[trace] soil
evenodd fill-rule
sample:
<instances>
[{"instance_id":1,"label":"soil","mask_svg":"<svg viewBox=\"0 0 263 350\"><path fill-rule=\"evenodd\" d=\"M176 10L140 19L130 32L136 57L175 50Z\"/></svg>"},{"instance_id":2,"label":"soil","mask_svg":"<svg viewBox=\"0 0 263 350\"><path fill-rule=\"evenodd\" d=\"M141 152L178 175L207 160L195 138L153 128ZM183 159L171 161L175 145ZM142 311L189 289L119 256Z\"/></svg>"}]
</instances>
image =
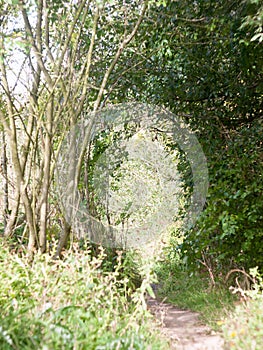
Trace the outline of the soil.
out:
<instances>
[{"instance_id":1,"label":"soil","mask_svg":"<svg viewBox=\"0 0 263 350\"><path fill-rule=\"evenodd\" d=\"M168 341L170 345L170 349L183 350L223 350L224 342L222 338L208 327L200 322L198 313L181 309L171 304L149 297L147 301L148 308L154 316L156 321L156 325L160 328L161 332Z\"/></svg>"}]
</instances>

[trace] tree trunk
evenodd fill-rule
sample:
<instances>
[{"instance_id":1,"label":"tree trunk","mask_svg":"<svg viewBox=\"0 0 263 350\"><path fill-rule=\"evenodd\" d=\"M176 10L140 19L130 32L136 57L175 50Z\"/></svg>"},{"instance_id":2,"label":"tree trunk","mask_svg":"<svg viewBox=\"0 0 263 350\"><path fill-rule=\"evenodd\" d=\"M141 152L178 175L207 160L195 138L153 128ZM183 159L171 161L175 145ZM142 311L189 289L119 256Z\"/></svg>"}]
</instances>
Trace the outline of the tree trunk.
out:
<instances>
[{"instance_id":1,"label":"tree trunk","mask_svg":"<svg viewBox=\"0 0 263 350\"><path fill-rule=\"evenodd\" d=\"M53 259L57 259L61 258L61 253L63 249L64 248L66 247L69 237L71 229L71 227L65 219L63 216L63 230L59 239L59 243L58 241L56 252L53 258Z\"/></svg>"},{"instance_id":2,"label":"tree trunk","mask_svg":"<svg viewBox=\"0 0 263 350\"><path fill-rule=\"evenodd\" d=\"M3 216L4 230L5 232L7 224L9 213L9 196L8 177L7 159L6 146L5 133L6 132L2 131L2 145L3 143L2 155L1 164L4 181L4 189L3 187L4 193L4 199Z\"/></svg>"},{"instance_id":3,"label":"tree trunk","mask_svg":"<svg viewBox=\"0 0 263 350\"><path fill-rule=\"evenodd\" d=\"M48 104L47 111L47 118L46 131L44 149L44 165L42 189L40 205L40 216L39 239L39 244L41 253L46 253L46 234L47 226L48 206L48 202L50 183L50 175L51 163L52 151L51 153L52 145L52 135L53 129L52 125L53 119L53 100Z\"/></svg>"},{"instance_id":4,"label":"tree trunk","mask_svg":"<svg viewBox=\"0 0 263 350\"><path fill-rule=\"evenodd\" d=\"M18 190L16 190L14 202L14 205L12 206L10 215L8 216L8 220L7 220L4 232L4 236L7 237L13 236L12 235L13 233L15 228L18 216L18 212L20 203L20 191Z\"/></svg>"}]
</instances>

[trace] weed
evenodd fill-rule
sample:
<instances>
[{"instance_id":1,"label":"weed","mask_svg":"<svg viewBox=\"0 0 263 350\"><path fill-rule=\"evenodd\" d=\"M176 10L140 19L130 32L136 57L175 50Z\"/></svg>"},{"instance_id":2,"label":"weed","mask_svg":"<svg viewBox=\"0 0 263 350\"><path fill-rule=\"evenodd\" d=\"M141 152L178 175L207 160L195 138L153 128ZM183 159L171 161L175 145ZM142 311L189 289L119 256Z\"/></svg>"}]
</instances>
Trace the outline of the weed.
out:
<instances>
[{"instance_id":1,"label":"weed","mask_svg":"<svg viewBox=\"0 0 263 350\"><path fill-rule=\"evenodd\" d=\"M0 276L1 280L0 295L0 348L4 350L23 349L23 350L40 349L44 350L69 349L79 350L86 349L102 350L121 349L164 349L165 347L149 327L150 316L143 303L145 291L150 281L144 278L139 289L132 288L125 267L122 263L121 255L116 260L113 271L103 270L103 262L105 262L105 253L102 248L98 256L91 256L90 251L84 251L65 254L64 260L54 261L47 255L37 255L30 267L24 258L11 253L0 243Z\"/></svg>"},{"instance_id":2,"label":"weed","mask_svg":"<svg viewBox=\"0 0 263 350\"><path fill-rule=\"evenodd\" d=\"M241 350L241 349L258 350L262 349L263 329L263 279L259 272L257 267L250 270L250 274L248 276L254 280L254 284L252 285L250 290L241 290L241 294L246 297L244 302L239 304L223 326L224 336L225 337L226 349ZM234 292L240 293L240 285L234 289Z\"/></svg>"}]
</instances>

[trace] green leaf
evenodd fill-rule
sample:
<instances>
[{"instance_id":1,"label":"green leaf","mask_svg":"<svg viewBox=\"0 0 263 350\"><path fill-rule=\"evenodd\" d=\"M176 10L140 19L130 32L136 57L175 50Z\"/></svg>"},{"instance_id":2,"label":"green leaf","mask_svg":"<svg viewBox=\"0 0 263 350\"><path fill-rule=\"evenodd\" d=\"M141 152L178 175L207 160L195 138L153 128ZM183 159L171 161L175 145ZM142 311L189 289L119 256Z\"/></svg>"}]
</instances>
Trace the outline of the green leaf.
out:
<instances>
[{"instance_id":1,"label":"green leaf","mask_svg":"<svg viewBox=\"0 0 263 350\"><path fill-rule=\"evenodd\" d=\"M148 284L146 287L146 289L147 291L150 296L150 297L155 298L155 295L151 285Z\"/></svg>"}]
</instances>

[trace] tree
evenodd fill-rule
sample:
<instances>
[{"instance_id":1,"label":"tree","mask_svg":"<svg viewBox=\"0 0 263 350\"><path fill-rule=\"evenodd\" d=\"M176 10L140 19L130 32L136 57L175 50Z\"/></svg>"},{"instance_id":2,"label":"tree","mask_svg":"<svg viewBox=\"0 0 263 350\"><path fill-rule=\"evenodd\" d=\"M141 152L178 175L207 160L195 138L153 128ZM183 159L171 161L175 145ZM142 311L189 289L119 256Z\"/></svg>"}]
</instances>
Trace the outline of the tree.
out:
<instances>
[{"instance_id":1,"label":"tree","mask_svg":"<svg viewBox=\"0 0 263 350\"><path fill-rule=\"evenodd\" d=\"M166 106L178 116L182 116L196 131L207 157L210 176L210 189L204 213L196 227L187 232L185 243L182 248L185 256L194 268L200 263L204 254L214 268L222 269L222 265L238 265L246 268L257 265L262 266L262 252L260 243L262 239L262 202L258 194L262 191L262 110L262 46L259 35L254 36L256 30L260 35L262 6L260 1L202 1L187 1L168 1L166 7L153 9L155 22L149 24L151 29L143 44L147 47L147 60L141 68L144 74L136 74L132 89L123 89L126 93L125 98L139 97L146 101ZM132 72L120 89L128 84L128 80L133 78Z\"/></svg>"},{"instance_id":2,"label":"tree","mask_svg":"<svg viewBox=\"0 0 263 350\"><path fill-rule=\"evenodd\" d=\"M15 177L15 203L11 211L5 231L7 237L13 234L21 202L24 209L28 231L28 248L31 253L37 246L42 252L46 252L46 238L50 189L56 160L63 138L69 127L75 124L78 119L89 111L96 112L102 103L105 95L109 79L124 52L137 33L148 7L148 1L132 1L124 7L117 1L46 1L42 0L29 3L20 0L1 4L1 36L0 57L1 83L3 102L0 112L0 119L5 131ZM60 242L63 247L70 228L66 226ZM90 120L90 131L97 114L93 112L93 120Z\"/></svg>"}]
</instances>

